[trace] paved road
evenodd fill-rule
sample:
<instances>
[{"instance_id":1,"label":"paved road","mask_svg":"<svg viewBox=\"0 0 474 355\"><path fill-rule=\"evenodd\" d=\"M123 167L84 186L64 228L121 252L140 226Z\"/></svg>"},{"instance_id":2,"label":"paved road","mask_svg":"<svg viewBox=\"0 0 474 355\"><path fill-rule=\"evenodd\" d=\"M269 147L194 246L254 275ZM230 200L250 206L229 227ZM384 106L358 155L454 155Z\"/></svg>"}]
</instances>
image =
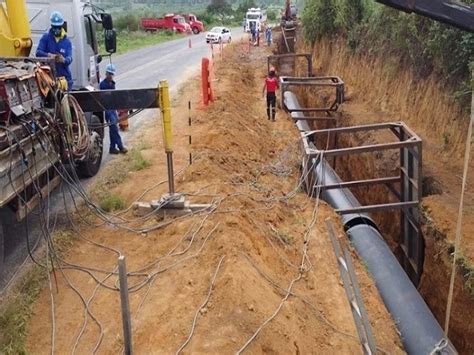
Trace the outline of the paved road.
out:
<instances>
[{"instance_id":1,"label":"paved road","mask_svg":"<svg viewBox=\"0 0 474 355\"><path fill-rule=\"evenodd\" d=\"M205 33L191 36L167 42L154 46L145 48L113 58L113 62L117 68L117 74L115 78L117 89L128 89L150 87L156 87L160 80L168 80L170 87L171 95L176 94L180 83L189 78L199 70L202 58L211 56L211 51L209 46L205 41ZM126 134L122 135L125 142L135 133L139 126L156 115L155 110L148 110L130 120L130 131ZM242 28L236 28L232 30L232 36L234 40L239 39L243 34ZM108 136L103 144L107 153L109 144ZM101 65L101 72L103 73L107 64L105 61ZM105 153L104 160L107 161L111 158L109 155ZM192 48L189 48L189 39L191 39Z\"/></svg>"},{"instance_id":2,"label":"paved road","mask_svg":"<svg viewBox=\"0 0 474 355\"><path fill-rule=\"evenodd\" d=\"M171 95L176 94L180 83L195 73L199 69L202 57L210 56L210 48L205 42L205 33L194 36L186 37L152 46L118 56L112 58L117 68L116 80L118 89L156 87L160 80L167 79L170 85ZM26 223L7 223L6 259L4 264L0 266L0 294L28 255L26 244ZM130 130L122 136L125 144L147 120L157 117L156 110L147 110L137 115L130 120ZM41 234L39 212L35 212L30 215L28 232L30 239L30 245L34 243ZM51 196L51 209L60 213L63 208L62 194L56 190ZM104 165L115 158L108 154L109 141L107 133L104 145L104 153L103 161ZM238 39L242 34L242 29L234 29L233 34L233 40ZM108 62L108 60L101 64L101 74ZM192 42L192 49L187 45L190 37ZM90 179L84 184L88 184L94 179Z\"/></svg>"}]
</instances>

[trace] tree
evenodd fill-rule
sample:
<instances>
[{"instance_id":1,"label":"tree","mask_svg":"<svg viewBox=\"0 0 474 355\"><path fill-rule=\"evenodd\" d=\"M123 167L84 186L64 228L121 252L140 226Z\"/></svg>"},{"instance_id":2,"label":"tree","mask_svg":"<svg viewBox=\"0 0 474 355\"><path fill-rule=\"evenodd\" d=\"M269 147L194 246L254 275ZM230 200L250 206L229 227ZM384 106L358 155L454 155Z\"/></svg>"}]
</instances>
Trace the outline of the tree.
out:
<instances>
[{"instance_id":1,"label":"tree","mask_svg":"<svg viewBox=\"0 0 474 355\"><path fill-rule=\"evenodd\" d=\"M223 17L232 13L232 6L225 0L211 0L211 3L208 5L207 10L209 12Z\"/></svg>"},{"instance_id":2,"label":"tree","mask_svg":"<svg viewBox=\"0 0 474 355\"><path fill-rule=\"evenodd\" d=\"M363 0L346 0L344 8L345 25L348 30L352 29L363 21L365 13L365 8Z\"/></svg>"},{"instance_id":3,"label":"tree","mask_svg":"<svg viewBox=\"0 0 474 355\"><path fill-rule=\"evenodd\" d=\"M332 36L337 30L336 22L337 14L333 0L311 0L306 2L302 17L304 36L312 45L323 36L327 35Z\"/></svg>"},{"instance_id":4,"label":"tree","mask_svg":"<svg viewBox=\"0 0 474 355\"><path fill-rule=\"evenodd\" d=\"M236 11L236 16L241 18L245 17L246 14L249 8L253 8L257 7L256 2L253 0L244 0L239 6Z\"/></svg>"}]
</instances>

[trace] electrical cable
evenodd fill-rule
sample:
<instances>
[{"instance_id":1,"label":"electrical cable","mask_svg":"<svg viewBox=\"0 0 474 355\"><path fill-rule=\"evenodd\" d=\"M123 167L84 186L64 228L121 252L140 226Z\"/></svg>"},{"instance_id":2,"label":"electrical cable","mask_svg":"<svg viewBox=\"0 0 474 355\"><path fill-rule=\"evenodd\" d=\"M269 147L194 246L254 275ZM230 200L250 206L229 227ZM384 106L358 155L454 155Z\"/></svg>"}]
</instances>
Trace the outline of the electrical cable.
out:
<instances>
[{"instance_id":1,"label":"electrical cable","mask_svg":"<svg viewBox=\"0 0 474 355\"><path fill-rule=\"evenodd\" d=\"M201 310L202 309L207 305L210 299L215 283L221 265L225 258L225 255L221 257L221 258L214 273L214 275L211 281L206 299L204 301L201 305L196 311L193 320L190 332L187 338L184 343L180 346L176 352L176 355L181 353L184 348L188 345L194 333L197 322L197 319Z\"/></svg>"}]
</instances>

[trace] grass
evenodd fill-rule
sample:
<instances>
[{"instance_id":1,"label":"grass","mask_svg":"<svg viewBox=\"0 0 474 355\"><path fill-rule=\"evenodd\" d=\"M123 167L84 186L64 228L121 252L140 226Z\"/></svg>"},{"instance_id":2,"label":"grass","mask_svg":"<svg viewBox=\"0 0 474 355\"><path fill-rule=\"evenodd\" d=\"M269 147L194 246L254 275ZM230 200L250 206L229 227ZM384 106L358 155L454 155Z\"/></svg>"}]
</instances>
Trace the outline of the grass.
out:
<instances>
[{"instance_id":1,"label":"grass","mask_svg":"<svg viewBox=\"0 0 474 355\"><path fill-rule=\"evenodd\" d=\"M139 49L145 47L159 44L168 41L182 37L182 36L168 31L156 32L148 33L140 31L136 32L121 32L117 40L117 54L121 54Z\"/></svg>"},{"instance_id":2,"label":"grass","mask_svg":"<svg viewBox=\"0 0 474 355\"><path fill-rule=\"evenodd\" d=\"M43 268L35 266L23 277L6 301L2 300L2 307L0 310L0 354L27 354L25 342L27 335L27 324L33 313L34 304L45 284L47 279L47 272L51 271L50 264L47 271ZM69 232L59 231L54 234L53 239L55 248L59 255L63 255L66 251L70 249L74 241L73 234ZM44 261L44 254L43 257L39 256L38 260Z\"/></svg>"},{"instance_id":3,"label":"grass","mask_svg":"<svg viewBox=\"0 0 474 355\"><path fill-rule=\"evenodd\" d=\"M151 166L151 162L143 157L141 150L138 148L133 148L129 153L127 157L128 162L129 162L131 170L134 171L138 171L143 170Z\"/></svg>"},{"instance_id":4,"label":"grass","mask_svg":"<svg viewBox=\"0 0 474 355\"><path fill-rule=\"evenodd\" d=\"M99 206L103 211L107 212L111 212L124 209L125 207L125 203L121 196L117 195L118 194L109 193L104 196L99 202Z\"/></svg>"},{"instance_id":5,"label":"grass","mask_svg":"<svg viewBox=\"0 0 474 355\"><path fill-rule=\"evenodd\" d=\"M32 314L34 303L42 289L47 276L43 269L35 268L24 277L19 286L14 300L8 304L6 308L1 311L0 318L0 353L5 354L26 354L25 343L27 328L27 324Z\"/></svg>"},{"instance_id":6,"label":"grass","mask_svg":"<svg viewBox=\"0 0 474 355\"><path fill-rule=\"evenodd\" d=\"M117 33L117 50L116 55L118 55L133 51L142 48L162 43L182 37L184 35L175 34L169 31L161 31L148 33L143 31L121 31ZM105 53L105 49L103 47L104 40L99 36L98 41L100 49L100 53Z\"/></svg>"},{"instance_id":7,"label":"grass","mask_svg":"<svg viewBox=\"0 0 474 355\"><path fill-rule=\"evenodd\" d=\"M275 237L281 241L284 245L291 245L293 241L293 238L287 233L283 231L279 230L275 228L272 228L272 231Z\"/></svg>"}]
</instances>

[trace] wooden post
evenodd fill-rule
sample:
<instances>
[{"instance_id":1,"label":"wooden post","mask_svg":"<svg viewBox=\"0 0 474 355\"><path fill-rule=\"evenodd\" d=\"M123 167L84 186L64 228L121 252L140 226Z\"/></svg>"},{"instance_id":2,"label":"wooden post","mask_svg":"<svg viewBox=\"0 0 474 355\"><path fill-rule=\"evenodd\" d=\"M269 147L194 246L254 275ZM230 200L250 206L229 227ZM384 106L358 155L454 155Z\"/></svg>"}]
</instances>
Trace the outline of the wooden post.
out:
<instances>
[{"instance_id":1,"label":"wooden post","mask_svg":"<svg viewBox=\"0 0 474 355\"><path fill-rule=\"evenodd\" d=\"M132 346L132 338L130 310L129 304L128 289L127 273L126 268L125 256L121 255L118 259L119 269L120 293L123 330L124 340L124 353L127 355L133 355Z\"/></svg>"}]
</instances>

